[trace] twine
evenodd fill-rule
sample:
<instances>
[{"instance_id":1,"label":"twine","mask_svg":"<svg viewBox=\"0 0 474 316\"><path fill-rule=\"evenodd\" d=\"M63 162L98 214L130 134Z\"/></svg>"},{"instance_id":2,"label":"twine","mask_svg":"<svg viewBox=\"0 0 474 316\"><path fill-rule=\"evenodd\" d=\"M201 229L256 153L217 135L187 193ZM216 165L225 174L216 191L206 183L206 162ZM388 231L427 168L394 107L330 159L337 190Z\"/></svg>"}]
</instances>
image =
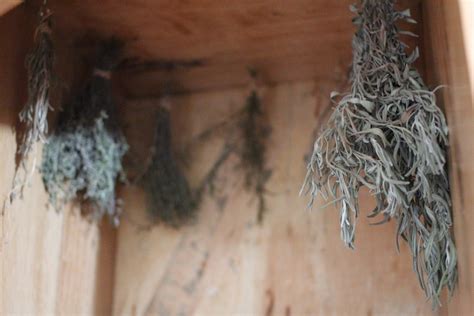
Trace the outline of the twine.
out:
<instances>
[{"instance_id":1,"label":"twine","mask_svg":"<svg viewBox=\"0 0 474 316\"><path fill-rule=\"evenodd\" d=\"M105 78L103 79L110 80L111 78L111 71L107 70L106 70L95 68L93 72L94 75L100 77Z\"/></svg>"}]
</instances>

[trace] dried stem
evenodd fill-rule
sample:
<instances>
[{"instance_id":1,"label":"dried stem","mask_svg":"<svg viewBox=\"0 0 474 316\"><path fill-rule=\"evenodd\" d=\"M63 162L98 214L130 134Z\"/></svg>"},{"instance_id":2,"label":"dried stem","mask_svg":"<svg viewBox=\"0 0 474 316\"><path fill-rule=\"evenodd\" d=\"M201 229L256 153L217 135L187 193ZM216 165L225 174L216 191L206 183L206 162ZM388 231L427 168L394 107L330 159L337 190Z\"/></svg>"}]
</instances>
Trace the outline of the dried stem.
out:
<instances>
[{"instance_id":1,"label":"dried stem","mask_svg":"<svg viewBox=\"0 0 474 316\"><path fill-rule=\"evenodd\" d=\"M265 122L265 116L262 107L261 101L255 89L248 96L242 117L240 121L241 137L241 143L239 152L240 158L240 165L244 172L245 176L245 188L250 192L254 192L258 200L258 210L257 219L259 223L262 223L264 214L267 210L265 195L266 195L266 184L271 175L271 170L266 167L266 142L271 130Z\"/></svg>"},{"instance_id":2,"label":"dried stem","mask_svg":"<svg viewBox=\"0 0 474 316\"><path fill-rule=\"evenodd\" d=\"M48 120L47 122L48 111L52 109L50 103L50 90L52 78L54 59L54 50L52 38L51 20L52 14L44 5L40 8L39 17L39 23L35 32L35 46L26 59L26 64L28 76L28 100L19 116L20 121L25 127L18 150L19 158L19 164L15 172L13 188L10 194L10 203L12 203L18 195L22 197L24 188L29 182L31 177L35 171L37 158L34 152L36 143L45 143L48 130ZM31 153L33 153L31 168L28 166L28 162Z\"/></svg>"}]
</instances>

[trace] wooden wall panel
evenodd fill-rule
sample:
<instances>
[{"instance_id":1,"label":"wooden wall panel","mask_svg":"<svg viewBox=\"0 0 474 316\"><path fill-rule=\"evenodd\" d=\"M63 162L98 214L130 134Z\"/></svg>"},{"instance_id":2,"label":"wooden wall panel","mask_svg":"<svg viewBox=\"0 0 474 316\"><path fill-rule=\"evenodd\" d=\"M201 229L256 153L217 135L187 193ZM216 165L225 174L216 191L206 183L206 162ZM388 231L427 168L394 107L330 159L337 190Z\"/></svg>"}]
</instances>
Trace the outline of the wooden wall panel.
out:
<instances>
[{"instance_id":1,"label":"wooden wall panel","mask_svg":"<svg viewBox=\"0 0 474 316\"><path fill-rule=\"evenodd\" d=\"M474 35L472 29L474 24L473 20L474 14L474 1L470 0L459 0L459 9L463 37L464 49L466 53L466 58L468 66L469 72L471 91L471 96L474 96Z\"/></svg>"},{"instance_id":2,"label":"wooden wall panel","mask_svg":"<svg viewBox=\"0 0 474 316\"><path fill-rule=\"evenodd\" d=\"M429 53L425 55L429 84L436 85L443 84L448 86L440 91L440 101L444 106L450 128L450 176L452 192L455 239L459 258L459 286L453 298L447 306L446 312L450 315L474 315L474 248L473 244L474 236L474 165L473 161L474 153L474 88L474 79L472 71L472 60L474 60L474 51L472 47L473 36L472 29L465 26L472 25L472 18L463 9L472 10L472 1L431 0L423 2L423 6L426 46Z\"/></svg>"},{"instance_id":3,"label":"wooden wall panel","mask_svg":"<svg viewBox=\"0 0 474 316\"><path fill-rule=\"evenodd\" d=\"M78 210L73 208L58 212L47 206L47 195L44 190L40 175L36 172L30 186L26 188L23 200L18 200L12 205L4 208L0 216L0 315L51 315L55 314L68 315L110 315L113 266L113 262L115 232L109 229L103 230L84 219L78 214ZM2 157L0 167L0 201L2 206L10 191L15 167L16 137L14 129L17 124L17 115L26 100L26 78L24 62L25 55L29 49L33 34L32 22L36 22L36 15L32 14L30 6L23 6L0 18L0 69L0 150ZM60 78L71 87L72 70L69 50L61 44L58 48L58 66Z\"/></svg>"},{"instance_id":4,"label":"wooden wall panel","mask_svg":"<svg viewBox=\"0 0 474 316\"><path fill-rule=\"evenodd\" d=\"M358 1L348 0L329 1L325 0L296 0L288 1L266 0L213 1L199 0L184 1L152 0L104 1L88 0L50 0L53 9L57 14L57 26L66 39L74 37L83 41L100 36L117 36L127 42L126 55L130 61L120 74L122 91L130 97L143 97L158 96L160 92L184 92L222 89L245 85L247 81L247 67L257 67L270 82L282 82L323 79L331 75L333 69L351 59L351 37L354 31L349 5ZM400 8L410 8L415 18L419 18L417 8L420 0L398 0ZM417 26L407 25L414 32Z\"/></svg>"},{"instance_id":5,"label":"wooden wall panel","mask_svg":"<svg viewBox=\"0 0 474 316\"><path fill-rule=\"evenodd\" d=\"M307 199L297 196L305 171L303 158L310 148L317 113L328 104L327 100L330 90L340 84L329 79L323 83L305 82L267 87L264 100L273 129L269 144L269 163L274 172L269 184L269 210L261 227L256 222L256 206L252 197L240 189L242 179L230 162L221 177L226 199L214 200L206 197L196 225L175 230L160 226L147 230L138 229L135 222L146 223L143 193L133 186L123 191L126 218L119 229L114 308L114 315L422 315L431 313L431 306L425 299L411 267L411 259L404 244L400 255L395 251L395 227L391 224L370 228L364 212L359 220L355 251L347 250L340 240L338 212L332 208L310 211L305 210ZM172 114L175 143L178 148L199 132L223 119L242 105L246 94L245 89L234 89L182 96L171 98ZM159 102L155 100L135 100L126 104L123 117L127 120L127 133L133 148L146 149L150 142L142 135L152 135L153 109ZM200 178L218 152L223 137L218 138L194 153L188 175L193 182ZM362 197L365 211L371 209L371 199L365 191Z\"/></svg>"},{"instance_id":6,"label":"wooden wall panel","mask_svg":"<svg viewBox=\"0 0 474 316\"><path fill-rule=\"evenodd\" d=\"M356 251L346 250L339 239L338 212L331 208L311 212L305 211L306 199L298 197L298 190L304 175L303 155L309 150L317 114L326 104L330 89L339 85L331 79L324 82L303 82L266 87L265 102L273 128L269 146L269 161L274 170L270 183L269 211L262 226L255 224L256 208L251 196L239 189L242 180L232 164L227 165L220 180L226 198L204 200L197 224L178 230L158 226L150 230L139 229L135 223L146 223L143 191L132 186L122 190L127 211L115 246L115 232L109 227L92 224L81 218L75 208L59 213L47 207L47 199L39 175L35 175L31 187L27 188L24 199L5 209L0 216L0 314L110 314L112 306L114 315L236 315L380 315L391 314L416 315L433 314L416 282L407 248L403 247L400 255L395 252L394 225L369 227L363 215L359 220ZM441 313L448 315L472 315L474 294L473 210L474 166L471 162L474 152L473 51L469 28L473 1L425 0L422 4L426 43L426 71L431 85L449 84L441 94L451 128L451 167L456 241L458 246L460 283L453 299ZM24 56L31 41L33 20L27 6L14 10L0 19L0 66L0 150L2 154L0 196L2 202L7 197L12 182L16 143L12 128L16 125L18 112L25 100ZM246 89L233 89L171 97L175 143L179 148L200 131L231 114L244 102ZM145 153L150 140L142 135L152 135L153 110L159 102L152 99L129 101L124 109L127 131L134 149ZM191 167L186 172L194 184L200 179L222 144L222 138L218 137L193 154ZM61 64L64 71L73 64L66 53ZM361 199L368 210L373 202L366 192ZM211 87L219 86L220 73L215 71ZM345 27L340 32L342 37L349 31ZM239 85L245 75L239 72Z\"/></svg>"},{"instance_id":7,"label":"wooden wall panel","mask_svg":"<svg viewBox=\"0 0 474 316\"><path fill-rule=\"evenodd\" d=\"M0 16L1 16L5 14L23 2L22 0L2 0L0 3Z\"/></svg>"}]
</instances>

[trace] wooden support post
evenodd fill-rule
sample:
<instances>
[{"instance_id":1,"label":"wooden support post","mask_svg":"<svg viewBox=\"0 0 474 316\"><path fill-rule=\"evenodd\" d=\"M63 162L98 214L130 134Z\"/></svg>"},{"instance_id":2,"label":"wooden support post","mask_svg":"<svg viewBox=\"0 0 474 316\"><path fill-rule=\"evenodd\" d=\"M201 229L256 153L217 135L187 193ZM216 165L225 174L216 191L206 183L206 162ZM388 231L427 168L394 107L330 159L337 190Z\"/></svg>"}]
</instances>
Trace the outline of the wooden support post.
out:
<instances>
[{"instance_id":1,"label":"wooden support post","mask_svg":"<svg viewBox=\"0 0 474 316\"><path fill-rule=\"evenodd\" d=\"M472 242L474 235L473 227L474 223L474 162L472 158L474 154L474 140L472 136L474 132L474 54L472 34L472 17L468 13L474 9L471 1L459 0L431 0L423 2L423 20L425 29L427 82L432 87L439 85L447 85L445 89L440 90L440 102L444 107L450 131L450 162L449 167L453 207L454 229L455 240L458 254L459 284L452 300L445 307L444 315L473 315L474 265L474 249Z\"/></svg>"}]
</instances>

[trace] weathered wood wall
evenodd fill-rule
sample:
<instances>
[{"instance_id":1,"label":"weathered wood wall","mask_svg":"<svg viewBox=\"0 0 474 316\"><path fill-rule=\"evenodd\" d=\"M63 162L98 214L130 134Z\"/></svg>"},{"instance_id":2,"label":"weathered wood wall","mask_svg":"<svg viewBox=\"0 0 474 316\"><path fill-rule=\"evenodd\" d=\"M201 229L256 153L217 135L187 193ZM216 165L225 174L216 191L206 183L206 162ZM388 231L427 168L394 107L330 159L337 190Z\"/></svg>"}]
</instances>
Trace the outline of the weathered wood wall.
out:
<instances>
[{"instance_id":1,"label":"weathered wood wall","mask_svg":"<svg viewBox=\"0 0 474 316\"><path fill-rule=\"evenodd\" d=\"M393 224L369 227L364 212L359 220L355 251L347 250L340 240L338 212L330 207L322 211L305 211L306 199L297 195L305 173L304 155L310 150L317 113L326 106L330 89L339 85L329 79L325 83L303 82L269 87L265 93L264 103L273 129L268 146L269 165L273 168L273 175L269 182L269 210L261 227L256 222L256 206L251 196L239 188L243 177L229 164L221 176L226 198L215 201L211 198L205 200L196 225L175 231L161 226L147 231L137 227L136 222L146 223L144 196L140 190L132 187L123 191L127 215L119 229L114 308L114 315L378 315L410 315L429 314L431 309L418 285L406 246L398 255L395 249L395 229ZM178 148L199 132L223 119L245 103L246 89L235 89L182 96L171 99L175 138ZM160 102L156 100L129 101L124 110L132 148L147 148L150 142L144 139L144 130L151 136L153 121L152 111ZM190 157L192 165L188 173L193 182L200 178L218 152L223 140L218 137L214 142L200 148ZM371 198L365 192L362 199L365 211L371 210ZM139 123L141 132L135 131Z\"/></svg>"},{"instance_id":2,"label":"weathered wood wall","mask_svg":"<svg viewBox=\"0 0 474 316\"><path fill-rule=\"evenodd\" d=\"M2 0L0 3L0 16L4 15L5 14L20 4L21 4L22 0Z\"/></svg>"},{"instance_id":3,"label":"weathered wood wall","mask_svg":"<svg viewBox=\"0 0 474 316\"><path fill-rule=\"evenodd\" d=\"M0 215L0 315L69 315L109 314L111 303L113 260L109 254L114 254L114 241L113 232L108 230L106 224L103 229L81 218L75 208L68 209L63 212L57 212L47 206L47 197L39 174L35 174L30 187L25 190L25 198L3 209ZM0 18L0 101L0 151L2 156L0 167L0 198L2 206L10 191L15 168L16 136L13 130L17 123L17 115L26 100L26 78L24 62L25 55L30 47L33 34L32 22L37 20L31 13L29 6L21 6ZM63 47L59 47L59 64L61 79L70 83L72 63Z\"/></svg>"},{"instance_id":4,"label":"weathered wood wall","mask_svg":"<svg viewBox=\"0 0 474 316\"><path fill-rule=\"evenodd\" d=\"M54 314L109 315L140 315L189 315L431 315L432 311L417 283L407 249L403 246L401 254L396 254L393 224L369 228L363 215L359 220L355 251L346 250L339 238L338 212L332 208L311 212L305 211L305 199L297 196L304 174L303 156L310 150L314 125L322 108L326 106L329 91L340 84L332 77L322 82L298 82L267 87L264 100L273 128L269 146L269 164L275 170L270 182L269 211L262 226L256 225L256 205L251 196L239 188L242 180L231 161L221 175L220 182L225 198L205 199L196 224L178 231L159 226L147 231L137 227L137 223L146 223L143 191L133 186L123 189L126 213L116 239L114 231L105 223L98 227L81 218L74 207L59 213L47 207L47 198L38 174L22 200L3 210L0 216L0 314ZM474 167L472 161L474 146L474 75L471 26L472 0L426 0L420 2L426 41L424 49L429 84L449 84L441 96L451 128L451 167L456 241L458 246L460 283L453 299L440 313L446 315L473 315L474 285L473 209ZM32 19L28 7L22 6L0 18L0 151L2 155L0 197L2 202L10 191L15 163L16 137L11 128L17 124L17 114L25 100L24 58L32 39ZM194 135L228 116L243 104L247 89L229 89L171 97L175 143L179 149ZM126 129L134 150L142 153L135 163L139 165L149 145L153 124L153 111L159 100L129 100L124 108ZM222 137L217 137L211 142L196 149L192 156L190 168L186 172L194 184L200 180L222 145ZM60 67L65 73L61 80L72 79L71 60L63 53ZM370 210L371 198L364 192L363 202Z\"/></svg>"},{"instance_id":5,"label":"weathered wood wall","mask_svg":"<svg viewBox=\"0 0 474 316\"><path fill-rule=\"evenodd\" d=\"M394 250L392 225L368 228L363 216L359 222L356 252L345 250L339 240L336 210L328 208L325 212L304 212L304 201L296 196L304 172L301 158L309 147L311 131L316 118L308 114L324 105L328 91L320 88L320 84L305 82L271 87L267 94L266 103L274 128L270 148L270 160L275 172L270 183L271 195L270 211L262 228L255 224L255 206L245 192L231 190L238 181L238 172L229 167L226 174L228 197L224 204L205 200L197 226L175 231L161 227L142 232L132 223L125 221L119 232L114 309L114 314L184 314L207 315L219 314L278 315L327 315L399 314L408 315L433 314L416 282L405 247L399 256ZM452 301L446 301L439 315L473 315L474 285L473 209L474 149L474 63L473 38L470 30L473 8L472 0L428 0L419 2L424 41L423 52L428 83L433 87L444 83L449 87L440 92L440 102L445 108L451 132L450 166L456 241L459 254L459 286ZM229 114L235 106L243 103L245 90L229 90L190 95L173 99L176 138L178 146L210 124ZM142 192L130 187L124 193L130 216L143 221L144 205ZM189 172L190 178L198 178L217 151L215 144L202 149L201 156L193 157L195 165ZM146 114L158 104L157 100L130 102L127 109L140 116L139 122L149 129L152 123ZM130 130L132 141L139 138L143 149L143 139ZM338 86L328 80L323 86ZM369 198L365 196L364 201L370 205Z\"/></svg>"},{"instance_id":6,"label":"weathered wood wall","mask_svg":"<svg viewBox=\"0 0 474 316\"><path fill-rule=\"evenodd\" d=\"M67 1L50 0L51 7L57 14L58 31L66 36L117 36L127 42L126 53L131 59L128 66L124 66L119 74L122 84L122 92L131 97L157 96L162 92L182 92L224 89L247 84L247 66L257 67L265 73L267 81L272 83L311 80L315 78L324 79L339 65L346 65L351 58L351 39L353 32L352 15L348 8L356 1L350 0L329 1L325 0L303 0L281 1L270 0L206 1L133 0L121 1L72 0ZM418 19L419 0L397 0L401 9L410 8L414 18ZM417 32L417 25L406 25L409 30Z\"/></svg>"},{"instance_id":7,"label":"weathered wood wall","mask_svg":"<svg viewBox=\"0 0 474 316\"><path fill-rule=\"evenodd\" d=\"M431 0L423 2L423 18L425 29L424 36L427 53L425 56L428 82L434 86L444 84L447 88L440 90L440 102L444 106L450 129L450 181L452 192L455 234L455 239L458 252L459 285L455 295L447 306L445 313L451 315L474 315L474 195L474 83L474 54L472 24L473 16L468 13L474 13L474 2L470 0Z\"/></svg>"}]
</instances>

